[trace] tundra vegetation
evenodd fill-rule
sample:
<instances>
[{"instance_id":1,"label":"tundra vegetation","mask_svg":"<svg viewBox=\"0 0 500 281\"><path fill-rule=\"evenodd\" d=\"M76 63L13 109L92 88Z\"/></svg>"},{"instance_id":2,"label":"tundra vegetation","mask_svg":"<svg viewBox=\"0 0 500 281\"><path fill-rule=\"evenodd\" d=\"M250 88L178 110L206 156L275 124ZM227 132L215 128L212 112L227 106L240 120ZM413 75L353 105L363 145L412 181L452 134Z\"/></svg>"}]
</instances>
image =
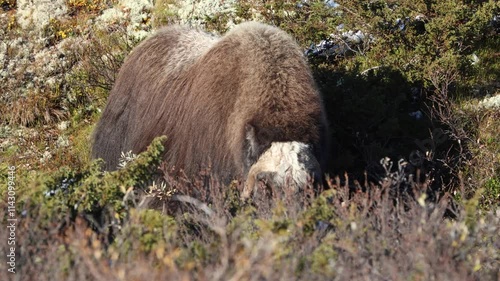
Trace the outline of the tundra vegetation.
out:
<instances>
[{"instance_id":1,"label":"tundra vegetation","mask_svg":"<svg viewBox=\"0 0 500 281\"><path fill-rule=\"evenodd\" d=\"M7 272L7 227L1 227L1 276L14 280L425 280L500 280L500 127L499 88L500 4L496 1L421 0L385 1L303 1L269 0L264 1L86 0L51 1L56 18L37 15L45 1L0 0L0 85L0 194L0 215L3 226L7 225L9 167L15 166L16 217L15 274ZM245 204L240 201L241 181L224 186L205 169L195 179L172 173L170 165L160 161L162 139L155 140L143 154L133 155L124 151L118 171L102 172L102 161L89 161L91 134L121 64L132 48L158 26L179 22L195 24L218 34L245 20L257 20L275 25L293 35L306 52L325 102L333 139L330 178L323 190L306 190L301 198L269 191L270 201L264 197ZM163 174L162 182L150 180L153 172ZM144 208L152 198L159 202L154 209Z\"/></svg>"}]
</instances>

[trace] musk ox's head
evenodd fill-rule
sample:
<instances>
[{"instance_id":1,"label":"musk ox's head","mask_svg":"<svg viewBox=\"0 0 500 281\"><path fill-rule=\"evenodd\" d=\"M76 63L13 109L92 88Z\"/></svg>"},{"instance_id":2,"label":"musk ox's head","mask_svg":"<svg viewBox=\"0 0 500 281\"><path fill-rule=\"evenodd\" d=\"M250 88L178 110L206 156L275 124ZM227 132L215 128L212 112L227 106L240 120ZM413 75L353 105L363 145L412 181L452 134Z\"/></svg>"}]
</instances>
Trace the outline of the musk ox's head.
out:
<instances>
[{"instance_id":1,"label":"musk ox's head","mask_svg":"<svg viewBox=\"0 0 500 281\"><path fill-rule=\"evenodd\" d=\"M251 198L259 191L259 187L264 186L271 186L276 188L289 194L294 194L300 191L313 182L318 183L321 178L321 166L315 155L313 145L296 141L280 142L271 142L269 147L258 153L259 157L253 161L252 156L260 149L252 127L247 126L246 139L246 161L249 165L243 192L241 198L244 200Z\"/></svg>"}]
</instances>

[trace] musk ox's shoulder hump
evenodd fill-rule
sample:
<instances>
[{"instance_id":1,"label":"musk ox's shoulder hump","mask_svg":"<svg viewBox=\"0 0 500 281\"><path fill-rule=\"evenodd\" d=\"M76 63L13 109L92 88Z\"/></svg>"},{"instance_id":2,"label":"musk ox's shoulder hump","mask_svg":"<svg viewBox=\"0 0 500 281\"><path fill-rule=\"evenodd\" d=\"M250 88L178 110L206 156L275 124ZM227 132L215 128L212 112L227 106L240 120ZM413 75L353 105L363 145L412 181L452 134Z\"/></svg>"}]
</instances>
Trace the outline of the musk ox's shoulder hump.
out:
<instances>
[{"instance_id":1,"label":"musk ox's shoulder hump","mask_svg":"<svg viewBox=\"0 0 500 281\"><path fill-rule=\"evenodd\" d=\"M298 55L299 58L303 58L303 54L302 50L293 37L284 31L276 27L258 22L245 22L235 27L224 36L224 38L229 38L234 40L238 40L245 46L252 46L252 48L259 47L266 48L274 53L291 52L294 52L288 56L294 56Z\"/></svg>"},{"instance_id":2,"label":"musk ox's shoulder hump","mask_svg":"<svg viewBox=\"0 0 500 281\"><path fill-rule=\"evenodd\" d=\"M167 73L171 73L177 70L184 69L191 65L201 56L205 53L218 41L218 37L198 29L194 29L183 25L172 25L161 28L148 38L132 51L132 55L128 58L133 59L135 55L149 58L154 61L149 62L145 62L144 59L135 59L135 62L150 66L155 61L161 63Z\"/></svg>"}]
</instances>

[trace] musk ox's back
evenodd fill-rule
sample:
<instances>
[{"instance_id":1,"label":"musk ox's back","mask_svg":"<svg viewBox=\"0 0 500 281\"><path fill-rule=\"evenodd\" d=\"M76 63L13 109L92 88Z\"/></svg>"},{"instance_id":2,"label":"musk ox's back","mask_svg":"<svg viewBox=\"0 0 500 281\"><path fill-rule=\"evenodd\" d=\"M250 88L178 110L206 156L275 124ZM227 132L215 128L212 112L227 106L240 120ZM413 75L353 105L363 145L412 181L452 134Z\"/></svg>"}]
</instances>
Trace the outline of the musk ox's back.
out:
<instances>
[{"instance_id":1,"label":"musk ox's back","mask_svg":"<svg viewBox=\"0 0 500 281\"><path fill-rule=\"evenodd\" d=\"M203 165L211 164L213 172L224 179L251 175L251 182L264 174L284 179L286 173L297 172L290 177L296 181L304 181L304 171L319 173L318 161L324 164L324 150L326 146L326 123L321 99L317 91L309 68L300 48L294 39L279 29L263 24L251 22L239 25L220 39L203 32L179 26L167 27L157 32L134 49L123 65L111 93L106 107L94 133L93 157L105 159L107 171L116 169L121 152L131 150L135 153L142 152L155 136L164 135L168 137L164 159L170 164L183 169L189 174L196 174Z\"/></svg>"}]
</instances>

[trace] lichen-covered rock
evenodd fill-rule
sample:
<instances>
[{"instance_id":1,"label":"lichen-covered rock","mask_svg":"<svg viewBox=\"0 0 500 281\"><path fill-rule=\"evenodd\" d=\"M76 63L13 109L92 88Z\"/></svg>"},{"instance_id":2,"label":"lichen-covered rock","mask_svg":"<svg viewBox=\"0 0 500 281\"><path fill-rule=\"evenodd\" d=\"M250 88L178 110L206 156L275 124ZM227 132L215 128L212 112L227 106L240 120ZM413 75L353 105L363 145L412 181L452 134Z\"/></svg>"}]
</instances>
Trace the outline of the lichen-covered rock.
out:
<instances>
[{"instance_id":1,"label":"lichen-covered rock","mask_svg":"<svg viewBox=\"0 0 500 281\"><path fill-rule=\"evenodd\" d=\"M44 48L42 40L39 41L35 40L29 41L20 37L13 40L9 40L0 44L0 62L4 67L0 69L0 80L3 86L21 94L23 89L30 88L36 85L43 86L54 84L54 79L60 80L69 66L66 58L67 54L72 49L72 44L75 40L72 38L68 38L58 43L57 45ZM6 53L7 47L10 51L12 55L1 55ZM0 98L7 98L3 94ZM10 94L17 94L12 92Z\"/></svg>"},{"instance_id":2,"label":"lichen-covered rock","mask_svg":"<svg viewBox=\"0 0 500 281\"><path fill-rule=\"evenodd\" d=\"M150 26L147 23L151 17L151 10L153 7L153 0L122 0L112 8L103 11L102 15L96 19L96 24L104 27L111 23L116 23L126 21L127 23L127 31L128 35L140 40L145 38L149 33Z\"/></svg>"},{"instance_id":3,"label":"lichen-covered rock","mask_svg":"<svg viewBox=\"0 0 500 281\"><path fill-rule=\"evenodd\" d=\"M32 25L36 28L40 29L44 27L49 23L50 19L60 19L67 13L68 9L66 5L65 0L17 0L17 13L16 15L18 24L24 29Z\"/></svg>"},{"instance_id":4,"label":"lichen-covered rock","mask_svg":"<svg viewBox=\"0 0 500 281\"><path fill-rule=\"evenodd\" d=\"M199 26L204 24L207 16L211 17L218 14L225 14L230 15L230 18L234 18L236 11L236 5L238 1L234 0L189 0L185 1L179 1L177 5L177 13L181 23L188 24L195 26ZM228 23L228 28L232 27L234 24L231 19Z\"/></svg>"}]
</instances>

